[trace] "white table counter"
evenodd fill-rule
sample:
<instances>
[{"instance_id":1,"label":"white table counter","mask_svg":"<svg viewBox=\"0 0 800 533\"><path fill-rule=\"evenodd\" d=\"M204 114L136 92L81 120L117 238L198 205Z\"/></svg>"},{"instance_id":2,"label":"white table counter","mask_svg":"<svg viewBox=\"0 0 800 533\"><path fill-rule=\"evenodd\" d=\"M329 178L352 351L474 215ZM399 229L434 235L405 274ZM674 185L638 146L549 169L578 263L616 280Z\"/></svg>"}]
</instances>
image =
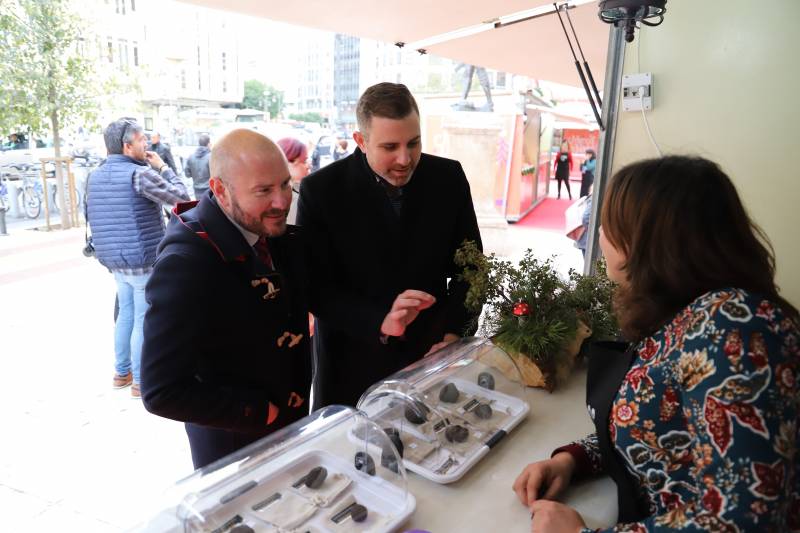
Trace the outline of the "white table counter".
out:
<instances>
[{"instance_id":1,"label":"white table counter","mask_svg":"<svg viewBox=\"0 0 800 533\"><path fill-rule=\"evenodd\" d=\"M530 513L518 500L511 487L517 476L526 465L537 460L549 458L553 449L590 433L594 429L585 408L586 368L581 368L574 373L568 382L551 394L541 389L528 389L526 398L531 408L528 418L512 431L460 480L449 485L440 485L408 471L408 489L416 496L417 510L401 530L418 529L439 533L446 532L528 532L530 525ZM564 495L564 503L576 508L588 526L593 528L613 525L617 516L616 487L611 478L606 477L572 486Z\"/></svg>"}]
</instances>

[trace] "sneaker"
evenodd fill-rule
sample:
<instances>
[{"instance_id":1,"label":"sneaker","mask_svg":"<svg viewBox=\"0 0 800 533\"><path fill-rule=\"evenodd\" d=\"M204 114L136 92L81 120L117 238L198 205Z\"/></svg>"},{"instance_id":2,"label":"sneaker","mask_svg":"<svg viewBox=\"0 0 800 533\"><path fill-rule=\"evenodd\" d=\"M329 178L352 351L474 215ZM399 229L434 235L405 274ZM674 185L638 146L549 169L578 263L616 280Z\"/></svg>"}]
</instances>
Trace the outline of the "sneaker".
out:
<instances>
[{"instance_id":1,"label":"sneaker","mask_svg":"<svg viewBox=\"0 0 800 533\"><path fill-rule=\"evenodd\" d=\"M130 371L126 376L122 376L117 373L114 374L112 386L115 389L121 389L131 385L133 381L133 377Z\"/></svg>"},{"instance_id":2,"label":"sneaker","mask_svg":"<svg viewBox=\"0 0 800 533\"><path fill-rule=\"evenodd\" d=\"M135 382L133 384L132 382L131 393L131 397L135 399L141 399L140 384Z\"/></svg>"}]
</instances>

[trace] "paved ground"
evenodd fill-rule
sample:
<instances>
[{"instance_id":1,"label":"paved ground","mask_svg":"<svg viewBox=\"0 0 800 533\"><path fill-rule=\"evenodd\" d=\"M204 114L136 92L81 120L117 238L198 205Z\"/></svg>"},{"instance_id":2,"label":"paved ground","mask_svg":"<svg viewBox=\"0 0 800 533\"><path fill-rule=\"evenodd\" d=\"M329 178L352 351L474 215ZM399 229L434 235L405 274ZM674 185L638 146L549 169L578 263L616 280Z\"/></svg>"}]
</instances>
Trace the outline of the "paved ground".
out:
<instances>
[{"instance_id":1,"label":"paved ground","mask_svg":"<svg viewBox=\"0 0 800 533\"><path fill-rule=\"evenodd\" d=\"M4 510L0 530L19 532L66 531L101 532L126 530L148 517L166 488L192 471L187 441L181 424L149 415L127 389L116 391L110 388L113 366L113 307L115 288L112 276L94 260L82 257L83 229L47 232L24 229L36 223L11 221L8 236L0 237L0 419L4 428L0 437L0 509ZM511 226L507 238L513 249L512 256L519 257L523 249L533 246L542 257L557 253L559 269L581 268L580 252L561 234Z\"/></svg>"}]
</instances>

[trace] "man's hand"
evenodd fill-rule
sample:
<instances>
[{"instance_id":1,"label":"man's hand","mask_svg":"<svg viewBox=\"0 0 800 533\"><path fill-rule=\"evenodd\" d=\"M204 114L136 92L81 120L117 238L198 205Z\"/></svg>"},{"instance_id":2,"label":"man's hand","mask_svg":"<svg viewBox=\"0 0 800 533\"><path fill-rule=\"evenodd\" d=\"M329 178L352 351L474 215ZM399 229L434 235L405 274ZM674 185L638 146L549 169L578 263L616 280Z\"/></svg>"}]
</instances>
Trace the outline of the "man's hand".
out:
<instances>
[{"instance_id":1,"label":"man's hand","mask_svg":"<svg viewBox=\"0 0 800 533\"><path fill-rule=\"evenodd\" d=\"M552 500L558 497L561 492L568 487L576 466L575 461L569 453L562 452L549 459L529 464L516 479L512 487L521 503L527 506L533 510L533 505L540 500ZM550 531L543 528L541 531Z\"/></svg>"},{"instance_id":2,"label":"man's hand","mask_svg":"<svg viewBox=\"0 0 800 533\"><path fill-rule=\"evenodd\" d=\"M424 310L432 306L436 301L435 297L422 291L414 290L407 290L397 296L389 312L385 317L380 329L383 335L399 337L403 335L407 326L415 320L420 311Z\"/></svg>"},{"instance_id":3,"label":"man's hand","mask_svg":"<svg viewBox=\"0 0 800 533\"><path fill-rule=\"evenodd\" d=\"M558 502L543 500L537 500L531 507L532 514L531 533L579 533L586 526L580 515L575 510L568 506Z\"/></svg>"},{"instance_id":4,"label":"man's hand","mask_svg":"<svg viewBox=\"0 0 800 533\"><path fill-rule=\"evenodd\" d=\"M440 350L448 345L453 342L457 341L460 337L457 335L450 333L444 334L444 336L442 341L433 345L430 349L425 355L426 357Z\"/></svg>"},{"instance_id":5,"label":"man's hand","mask_svg":"<svg viewBox=\"0 0 800 533\"><path fill-rule=\"evenodd\" d=\"M155 152L151 151L146 151L145 154L146 159L150 166L158 172L165 164L161 157Z\"/></svg>"}]
</instances>

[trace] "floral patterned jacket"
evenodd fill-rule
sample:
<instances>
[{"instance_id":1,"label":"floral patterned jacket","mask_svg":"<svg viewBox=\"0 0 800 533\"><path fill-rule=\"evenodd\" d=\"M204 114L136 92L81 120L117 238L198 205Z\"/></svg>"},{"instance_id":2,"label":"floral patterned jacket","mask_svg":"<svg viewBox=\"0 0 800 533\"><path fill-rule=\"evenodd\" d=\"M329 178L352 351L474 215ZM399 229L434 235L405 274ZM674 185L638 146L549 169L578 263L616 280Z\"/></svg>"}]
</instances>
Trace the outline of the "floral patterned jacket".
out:
<instances>
[{"instance_id":1,"label":"floral patterned jacket","mask_svg":"<svg viewBox=\"0 0 800 533\"><path fill-rule=\"evenodd\" d=\"M637 355L621 385L612 408L609 426L611 441L649 506L651 515L643 522L619 524L606 531L629 532L661 531L770 532L800 531L800 478L798 470L798 424L800 345L799 325L787 318L775 304L738 289L706 293L680 312L673 321L637 345ZM578 449L583 457L577 461L590 474L602 473L596 434L565 448Z\"/></svg>"}]
</instances>

